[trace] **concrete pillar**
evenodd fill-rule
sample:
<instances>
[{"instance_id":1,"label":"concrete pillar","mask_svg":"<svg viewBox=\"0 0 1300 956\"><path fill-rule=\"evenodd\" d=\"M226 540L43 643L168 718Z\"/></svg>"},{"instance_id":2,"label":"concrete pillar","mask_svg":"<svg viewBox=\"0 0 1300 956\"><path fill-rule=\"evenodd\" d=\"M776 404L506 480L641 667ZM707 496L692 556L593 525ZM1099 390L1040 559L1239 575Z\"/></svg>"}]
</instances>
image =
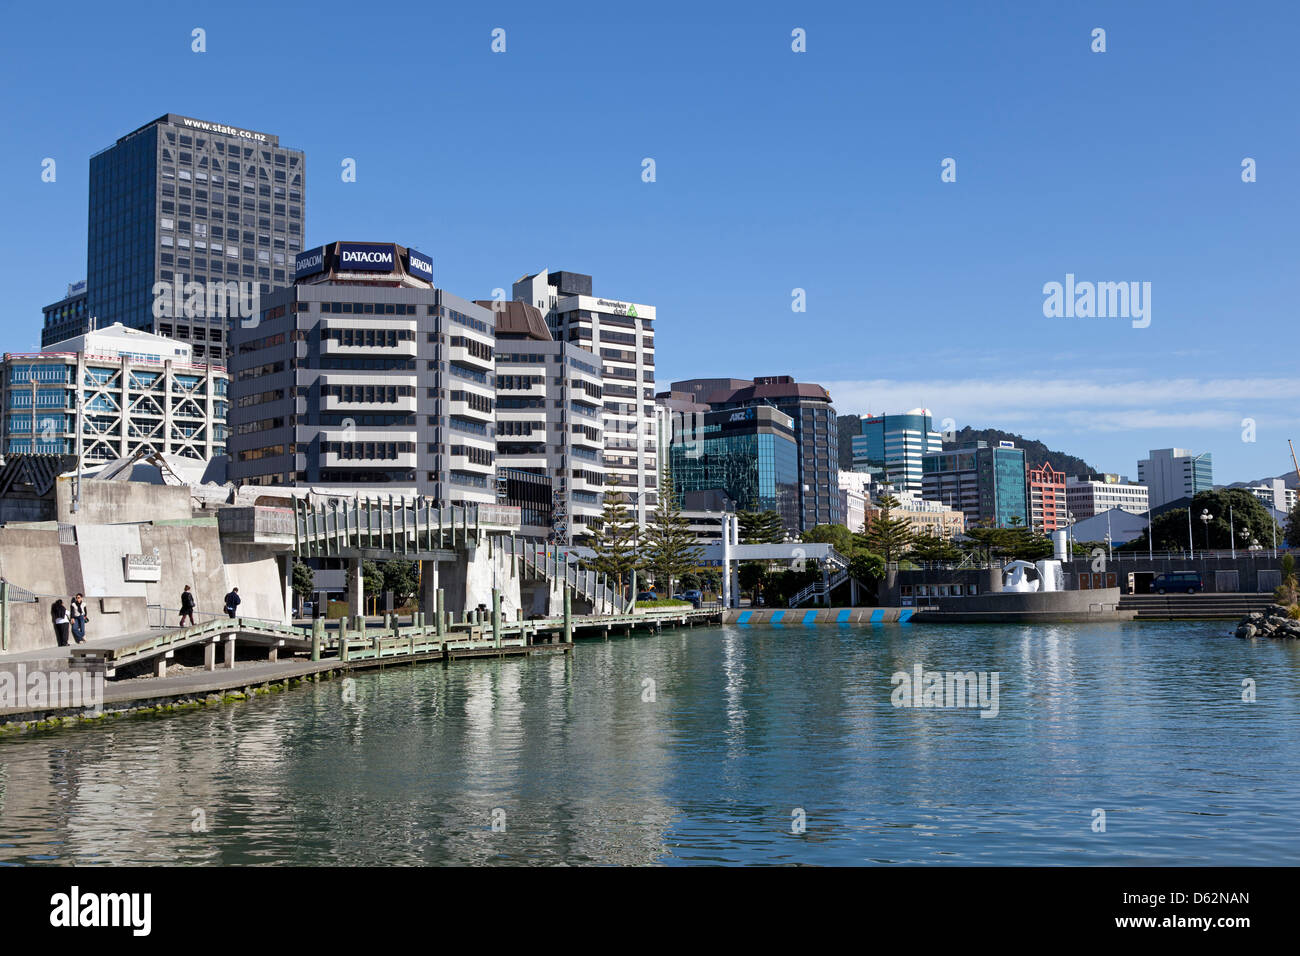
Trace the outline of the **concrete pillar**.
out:
<instances>
[{"instance_id":1,"label":"concrete pillar","mask_svg":"<svg viewBox=\"0 0 1300 956\"><path fill-rule=\"evenodd\" d=\"M630 573L630 600L635 603L637 592L637 575L634 568Z\"/></svg>"},{"instance_id":2,"label":"concrete pillar","mask_svg":"<svg viewBox=\"0 0 1300 956\"><path fill-rule=\"evenodd\" d=\"M162 678L166 677L167 665L167 660L165 654L158 656L155 660L155 677Z\"/></svg>"},{"instance_id":3,"label":"concrete pillar","mask_svg":"<svg viewBox=\"0 0 1300 956\"><path fill-rule=\"evenodd\" d=\"M573 640L572 613L572 600L570 591L566 588L564 591L563 612L564 630L564 642L569 645Z\"/></svg>"},{"instance_id":4,"label":"concrete pillar","mask_svg":"<svg viewBox=\"0 0 1300 956\"><path fill-rule=\"evenodd\" d=\"M208 641L204 646L204 668L208 671L214 671L216 668L216 655L217 641L215 638Z\"/></svg>"},{"instance_id":5,"label":"concrete pillar","mask_svg":"<svg viewBox=\"0 0 1300 956\"><path fill-rule=\"evenodd\" d=\"M289 627L293 622L294 596L292 586L292 574L295 557L294 551L280 556L283 587L283 623Z\"/></svg>"},{"instance_id":6,"label":"concrete pillar","mask_svg":"<svg viewBox=\"0 0 1300 956\"><path fill-rule=\"evenodd\" d=\"M494 643L497 647L501 647L502 631L501 594L499 590L494 588L492 592L492 620L491 620L493 639Z\"/></svg>"},{"instance_id":7,"label":"concrete pillar","mask_svg":"<svg viewBox=\"0 0 1300 956\"><path fill-rule=\"evenodd\" d=\"M426 616L433 613L436 601L436 595L439 589L439 577L438 562L433 560L421 560L420 565L420 595L419 606Z\"/></svg>"},{"instance_id":8,"label":"concrete pillar","mask_svg":"<svg viewBox=\"0 0 1300 956\"><path fill-rule=\"evenodd\" d=\"M831 597L829 587L829 563L826 561L821 561L821 568L822 584L824 592L824 605L829 608L831 605Z\"/></svg>"},{"instance_id":9,"label":"concrete pillar","mask_svg":"<svg viewBox=\"0 0 1300 956\"><path fill-rule=\"evenodd\" d=\"M349 603L349 612L353 617L364 614L364 581L362 573L362 562L360 558L349 558L346 573L347 599Z\"/></svg>"},{"instance_id":10,"label":"concrete pillar","mask_svg":"<svg viewBox=\"0 0 1300 956\"><path fill-rule=\"evenodd\" d=\"M317 663L320 659L322 642L324 631L324 618L315 618L312 623L312 639L311 660Z\"/></svg>"},{"instance_id":11,"label":"concrete pillar","mask_svg":"<svg viewBox=\"0 0 1300 956\"><path fill-rule=\"evenodd\" d=\"M228 669L233 669L235 665L236 643L236 637L233 633L226 636L224 649L223 666Z\"/></svg>"}]
</instances>

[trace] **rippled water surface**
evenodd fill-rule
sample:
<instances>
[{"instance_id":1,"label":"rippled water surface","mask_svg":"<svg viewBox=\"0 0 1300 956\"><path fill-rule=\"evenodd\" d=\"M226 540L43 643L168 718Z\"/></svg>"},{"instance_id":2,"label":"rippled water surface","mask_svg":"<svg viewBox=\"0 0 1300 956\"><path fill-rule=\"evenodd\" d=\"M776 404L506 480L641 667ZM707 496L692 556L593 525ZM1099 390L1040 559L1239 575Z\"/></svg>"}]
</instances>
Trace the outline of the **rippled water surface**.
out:
<instances>
[{"instance_id":1,"label":"rippled water surface","mask_svg":"<svg viewBox=\"0 0 1300 956\"><path fill-rule=\"evenodd\" d=\"M1295 643L1243 642L1229 636L1230 622L1069 626L908 626L693 629L579 645L573 655L392 669L356 677L356 703L345 703L337 680L239 704L162 718L141 718L0 742L0 863L108 864L758 863L1293 864L1300 861L1300 649ZM900 709L891 704L891 675L920 663L928 670L999 672L999 714L988 720L972 709ZM1242 702L1245 679L1254 680L1256 702ZM1094 810L1105 810L1105 832L1094 832Z\"/></svg>"}]
</instances>

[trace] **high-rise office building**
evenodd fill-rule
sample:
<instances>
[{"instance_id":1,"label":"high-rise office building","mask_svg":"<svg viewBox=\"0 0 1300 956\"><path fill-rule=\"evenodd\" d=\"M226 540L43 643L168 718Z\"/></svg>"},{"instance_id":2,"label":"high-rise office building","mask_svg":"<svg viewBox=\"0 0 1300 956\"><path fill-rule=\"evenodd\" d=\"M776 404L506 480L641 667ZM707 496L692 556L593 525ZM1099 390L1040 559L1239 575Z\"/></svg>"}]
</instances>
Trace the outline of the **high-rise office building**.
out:
<instances>
[{"instance_id":1,"label":"high-rise office building","mask_svg":"<svg viewBox=\"0 0 1300 956\"><path fill-rule=\"evenodd\" d=\"M740 511L778 511L788 532L797 533L800 529L798 483L798 448L791 416L773 407L758 405L675 419L669 457L675 492L684 507L688 493L721 490Z\"/></svg>"},{"instance_id":2,"label":"high-rise office building","mask_svg":"<svg viewBox=\"0 0 1300 956\"><path fill-rule=\"evenodd\" d=\"M489 310L435 287L429 257L393 243L334 242L298 255L295 285L267 295L257 326L233 325L231 335L230 478L248 484L300 484L429 496L443 504L496 502L495 453L494 318Z\"/></svg>"},{"instance_id":3,"label":"high-rise office building","mask_svg":"<svg viewBox=\"0 0 1300 956\"><path fill-rule=\"evenodd\" d=\"M540 310L525 302L480 301L476 304L491 310L495 318L496 470L499 502L521 507L523 536L567 545L584 538L601 514L605 475L601 461L604 450L602 372L594 355L572 343L554 340Z\"/></svg>"},{"instance_id":4,"label":"high-rise office building","mask_svg":"<svg viewBox=\"0 0 1300 956\"><path fill-rule=\"evenodd\" d=\"M896 491L922 492L922 458L942 450L942 436L933 427L929 409L918 408L899 415L862 416L861 433L852 437L853 469L874 474L880 483L892 485Z\"/></svg>"},{"instance_id":5,"label":"high-rise office building","mask_svg":"<svg viewBox=\"0 0 1300 956\"><path fill-rule=\"evenodd\" d=\"M1150 450L1149 457L1138 461L1138 481L1148 488L1150 508L1157 508L1169 502L1192 497L1199 492L1213 488L1212 463L1212 454L1207 452L1196 455L1189 450L1178 448Z\"/></svg>"},{"instance_id":6,"label":"high-rise office building","mask_svg":"<svg viewBox=\"0 0 1300 956\"><path fill-rule=\"evenodd\" d=\"M1010 442L1001 442L996 446L980 441L926 456L923 461L923 497L962 511L968 528L979 524L1003 528L1029 524L1025 453Z\"/></svg>"},{"instance_id":7,"label":"high-rise office building","mask_svg":"<svg viewBox=\"0 0 1300 956\"><path fill-rule=\"evenodd\" d=\"M800 531L820 524L837 524L841 522L838 474L838 438L837 417L828 392L820 385L795 382L791 376L769 376L756 378L737 387L731 387L736 380L698 379L671 383L673 391L701 395L708 384L720 381L726 383L725 387L703 395L701 400L716 411L766 405L779 409L791 417L798 447Z\"/></svg>"},{"instance_id":8,"label":"high-rise office building","mask_svg":"<svg viewBox=\"0 0 1300 956\"><path fill-rule=\"evenodd\" d=\"M43 308L43 320L41 340L41 347L45 348L54 343L66 341L80 335L89 329L89 314L87 310L87 283L84 279L68 285L66 295L58 301Z\"/></svg>"},{"instance_id":9,"label":"high-rise office building","mask_svg":"<svg viewBox=\"0 0 1300 956\"><path fill-rule=\"evenodd\" d=\"M262 297L293 282L294 258L301 251L305 227L305 160L302 151L281 147L277 136L168 113L119 139L114 145L94 155L90 161L87 282L87 313L101 328L116 322L192 344L195 361L225 360L227 330L232 318L249 318L256 292Z\"/></svg>"},{"instance_id":10,"label":"high-rise office building","mask_svg":"<svg viewBox=\"0 0 1300 956\"><path fill-rule=\"evenodd\" d=\"M227 374L222 366L193 362L189 345L115 324L51 344L39 353L5 354L0 375L0 436L4 453L80 454L88 468L131 456L142 449L203 462L226 452Z\"/></svg>"},{"instance_id":11,"label":"high-rise office building","mask_svg":"<svg viewBox=\"0 0 1300 956\"><path fill-rule=\"evenodd\" d=\"M601 462L607 484L629 504L629 513L644 527L658 499L659 465L654 394L655 370L654 331L655 307L643 304L594 297L592 276L577 273L544 271L525 276L513 284L512 298L540 309L555 340L574 344L598 357L602 376L604 451Z\"/></svg>"}]
</instances>

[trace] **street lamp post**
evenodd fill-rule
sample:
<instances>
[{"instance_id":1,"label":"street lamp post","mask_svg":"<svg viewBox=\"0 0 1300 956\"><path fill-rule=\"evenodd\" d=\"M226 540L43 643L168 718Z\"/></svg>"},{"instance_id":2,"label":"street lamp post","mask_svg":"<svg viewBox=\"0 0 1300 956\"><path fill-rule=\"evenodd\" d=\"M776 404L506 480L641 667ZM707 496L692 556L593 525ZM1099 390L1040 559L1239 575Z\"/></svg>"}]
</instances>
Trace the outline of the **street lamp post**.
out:
<instances>
[{"instance_id":1,"label":"street lamp post","mask_svg":"<svg viewBox=\"0 0 1300 956\"><path fill-rule=\"evenodd\" d=\"M1207 509L1203 509L1200 518L1205 526L1206 544L1206 548L1207 556L1210 550L1208 534L1208 527L1213 517Z\"/></svg>"},{"instance_id":2,"label":"street lamp post","mask_svg":"<svg viewBox=\"0 0 1300 956\"><path fill-rule=\"evenodd\" d=\"M1229 503L1230 531L1230 543L1231 555L1235 560L1235 529L1232 505Z\"/></svg>"}]
</instances>

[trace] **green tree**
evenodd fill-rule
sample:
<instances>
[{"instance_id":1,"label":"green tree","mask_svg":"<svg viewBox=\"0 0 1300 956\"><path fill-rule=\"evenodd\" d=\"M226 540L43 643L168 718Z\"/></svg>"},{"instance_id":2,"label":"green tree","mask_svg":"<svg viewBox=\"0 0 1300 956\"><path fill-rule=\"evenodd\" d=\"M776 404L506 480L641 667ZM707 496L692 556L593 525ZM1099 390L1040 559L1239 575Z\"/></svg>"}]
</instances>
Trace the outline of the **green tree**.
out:
<instances>
[{"instance_id":1,"label":"green tree","mask_svg":"<svg viewBox=\"0 0 1300 956\"><path fill-rule=\"evenodd\" d=\"M382 562L383 590L393 592L395 605L399 607L405 606L417 593L419 586L419 567L416 562L404 559L393 559Z\"/></svg>"},{"instance_id":2,"label":"green tree","mask_svg":"<svg viewBox=\"0 0 1300 956\"><path fill-rule=\"evenodd\" d=\"M737 513L741 543L748 544L779 543L785 538L785 528L780 514L772 509L763 512L744 511Z\"/></svg>"},{"instance_id":3,"label":"green tree","mask_svg":"<svg viewBox=\"0 0 1300 956\"><path fill-rule=\"evenodd\" d=\"M667 591L660 596L671 597L674 582L697 568L702 555L702 550L681 511L669 469L665 466L661 476L658 501L645 533L642 553L645 566L653 573L656 585L664 585Z\"/></svg>"},{"instance_id":4,"label":"green tree","mask_svg":"<svg viewBox=\"0 0 1300 956\"><path fill-rule=\"evenodd\" d=\"M588 563L590 569L607 576L617 590L629 582L631 573L641 567L640 546L640 530L628 509L616 478L611 477L609 490L604 493L601 516L593 523L590 545L596 554Z\"/></svg>"},{"instance_id":5,"label":"green tree","mask_svg":"<svg viewBox=\"0 0 1300 956\"><path fill-rule=\"evenodd\" d=\"M840 553L847 556L855 548L856 544L853 533L847 526L838 524L815 525L801 534L801 541L808 543L829 543Z\"/></svg>"},{"instance_id":6,"label":"green tree","mask_svg":"<svg viewBox=\"0 0 1300 956\"><path fill-rule=\"evenodd\" d=\"M869 588L885 577L886 563L883 557L864 548L859 548L851 554L849 568L850 575Z\"/></svg>"},{"instance_id":7,"label":"green tree","mask_svg":"<svg viewBox=\"0 0 1300 956\"><path fill-rule=\"evenodd\" d=\"M763 562L744 562L739 565L737 577L740 590L745 593L749 593L753 597L758 593L763 591L769 575L768 569Z\"/></svg>"},{"instance_id":8,"label":"green tree","mask_svg":"<svg viewBox=\"0 0 1300 956\"><path fill-rule=\"evenodd\" d=\"M362 562L362 575L365 594L371 596L377 595L384 590L384 579L383 570L379 562L367 560Z\"/></svg>"},{"instance_id":9,"label":"green tree","mask_svg":"<svg viewBox=\"0 0 1300 956\"><path fill-rule=\"evenodd\" d=\"M1300 500L1296 505L1292 508L1288 516L1284 540L1287 545L1291 547L1300 547Z\"/></svg>"},{"instance_id":10,"label":"green tree","mask_svg":"<svg viewBox=\"0 0 1300 956\"><path fill-rule=\"evenodd\" d=\"M922 534L916 536L913 541L910 555L914 560L925 561L960 561L963 556L962 550L950 541L932 534Z\"/></svg>"},{"instance_id":11,"label":"green tree","mask_svg":"<svg viewBox=\"0 0 1300 956\"><path fill-rule=\"evenodd\" d=\"M909 552L914 535L911 524L905 517L893 517L893 511L899 507L899 501L889 493L878 498L876 512L873 517L869 516L864 524L863 531L863 542L867 549L881 556L886 563L897 562Z\"/></svg>"},{"instance_id":12,"label":"green tree","mask_svg":"<svg viewBox=\"0 0 1300 956\"><path fill-rule=\"evenodd\" d=\"M314 573L310 566L299 560L295 559L292 567L291 578L291 587L294 594L300 601L306 600L314 592Z\"/></svg>"}]
</instances>

